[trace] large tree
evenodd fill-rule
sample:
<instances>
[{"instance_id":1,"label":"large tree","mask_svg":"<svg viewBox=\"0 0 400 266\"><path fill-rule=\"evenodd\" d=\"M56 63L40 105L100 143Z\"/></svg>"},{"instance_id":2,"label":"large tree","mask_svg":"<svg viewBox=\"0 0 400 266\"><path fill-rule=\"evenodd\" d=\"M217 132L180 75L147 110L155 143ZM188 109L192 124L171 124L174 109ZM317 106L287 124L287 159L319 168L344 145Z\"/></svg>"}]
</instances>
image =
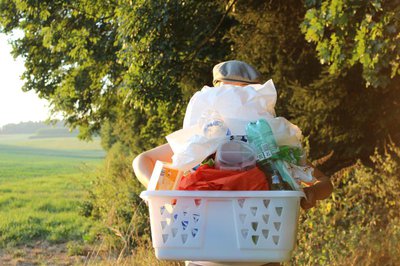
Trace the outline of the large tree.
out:
<instances>
[{"instance_id":1,"label":"large tree","mask_svg":"<svg viewBox=\"0 0 400 266\"><path fill-rule=\"evenodd\" d=\"M225 28L230 27L230 21L226 16L232 5L227 6L214 1L97 1L93 0L57 1L4 0L0 2L0 31L8 33L18 29L23 31L23 37L13 42L14 55L24 57L26 70L23 76L25 82L24 91L34 90L41 97L49 100L54 111L61 111L70 127L79 127L83 138L98 132L103 124L112 124L113 131L108 133L116 135L117 139L135 148L136 152L162 141L163 136L179 126L184 108L183 102L199 85L211 80L211 71L210 67L229 52L227 41L221 38Z\"/></svg>"},{"instance_id":2,"label":"large tree","mask_svg":"<svg viewBox=\"0 0 400 266\"><path fill-rule=\"evenodd\" d=\"M400 96L400 6L398 0L351 1L345 0L328 0L324 1L306 1L307 11L300 28L305 35L306 40L314 44L318 58L322 64L326 65L327 70L311 83L304 87L304 92L296 93L296 97L304 97L305 101L301 101L296 107L305 111L299 118L303 120L313 121L306 126L315 137L313 141L316 148L321 144L335 150L337 159L351 160L355 158L367 159L376 146L382 147L384 143L391 139L400 144L400 110L399 106Z\"/></svg>"}]
</instances>

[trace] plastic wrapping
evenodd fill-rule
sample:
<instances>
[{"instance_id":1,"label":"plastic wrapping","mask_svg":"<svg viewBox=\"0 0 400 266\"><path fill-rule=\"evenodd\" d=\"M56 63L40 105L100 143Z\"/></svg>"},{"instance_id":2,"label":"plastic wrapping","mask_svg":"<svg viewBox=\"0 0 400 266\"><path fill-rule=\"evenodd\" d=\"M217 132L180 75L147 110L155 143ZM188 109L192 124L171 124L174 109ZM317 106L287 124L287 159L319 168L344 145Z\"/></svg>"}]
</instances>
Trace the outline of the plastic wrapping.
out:
<instances>
[{"instance_id":1,"label":"plastic wrapping","mask_svg":"<svg viewBox=\"0 0 400 266\"><path fill-rule=\"evenodd\" d=\"M206 110L200 118L198 123L190 127L179 130L167 136L166 138L174 154L172 158L173 161L172 166L183 171L189 170L201 163L206 157L215 152L220 145L228 140L229 131L224 122L217 112Z\"/></svg>"},{"instance_id":2,"label":"plastic wrapping","mask_svg":"<svg viewBox=\"0 0 400 266\"><path fill-rule=\"evenodd\" d=\"M237 170L241 171L244 170L248 170L256 166L256 161L255 152L253 148L247 143L243 141L231 140L219 146L216 152L215 159L216 168L223 170Z\"/></svg>"},{"instance_id":3,"label":"plastic wrapping","mask_svg":"<svg viewBox=\"0 0 400 266\"><path fill-rule=\"evenodd\" d=\"M224 85L217 87L210 87L206 86L200 91L195 93L188 105L185 116L183 126L184 129L192 127L198 123L203 113L208 110L215 111L219 114L233 135L245 135L245 128L248 122L257 120L261 118L273 118L275 114L274 108L276 103L277 95L273 82L270 80L264 84L254 84L243 87L228 85Z\"/></svg>"}]
</instances>

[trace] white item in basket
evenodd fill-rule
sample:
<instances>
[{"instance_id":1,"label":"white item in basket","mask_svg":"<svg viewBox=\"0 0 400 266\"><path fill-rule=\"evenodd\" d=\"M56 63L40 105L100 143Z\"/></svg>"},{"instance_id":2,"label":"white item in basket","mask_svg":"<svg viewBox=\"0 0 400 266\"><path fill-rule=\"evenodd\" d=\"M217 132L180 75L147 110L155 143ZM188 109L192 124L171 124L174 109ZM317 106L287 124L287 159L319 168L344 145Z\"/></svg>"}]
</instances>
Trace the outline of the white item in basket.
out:
<instances>
[{"instance_id":1,"label":"white item in basket","mask_svg":"<svg viewBox=\"0 0 400 266\"><path fill-rule=\"evenodd\" d=\"M191 169L199 164L208 156L214 153L219 145L229 140L227 134L228 130L220 119L217 120L213 120L208 123L198 124L174 132L165 137L167 140L174 154L172 157L173 162L172 166L179 169L184 172Z\"/></svg>"},{"instance_id":2,"label":"white item in basket","mask_svg":"<svg viewBox=\"0 0 400 266\"><path fill-rule=\"evenodd\" d=\"M301 147L302 132L301 131L298 126L297 126L293 124L285 118L283 117L275 117L277 118L267 119L267 121L270 126L277 144L279 146L284 146L284 145L297 147Z\"/></svg>"},{"instance_id":3,"label":"white item in basket","mask_svg":"<svg viewBox=\"0 0 400 266\"><path fill-rule=\"evenodd\" d=\"M316 180L314 176L313 177L314 168L310 166L306 165L307 166L299 166L291 163L285 162L287 169L294 180L299 184L303 182L310 184L316 182Z\"/></svg>"},{"instance_id":4,"label":"white item in basket","mask_svg":"<svg viewBox=\"0 0 400 266\"><path fill-rule=\"evenodd\" d=\"M149 203L150 220L153 244L157 259L226 262L280 262L289 260L296 241L297 228L300 198L304 197L304 193L299 191L143 191L140 196Z\"/></svg>"},{"instance_id":5,"label":"white item in basket","mask_svg":"<svg viewBox=\"0 0 400 266\"><path fill-rule=\"evenodd\" d=\"M174 168L171 164L157 160L150 179L148 187L148 190L175 190L183 174L183 172L178 169Z\"/></svg>"},{"instance_id":6,"label":"white item in basket","mask_svg":"<svg viewBox=\"0 0 400 266\"><path fill-rule=\"evenodd\" d=\"M184 120L183 127L185 129L197 124L203 113L208 110L217 111L233 135L245 135L245 128L248 122L257 120L261 118L272 118L276 115L274 109L277 97L276 89L271 79L264 84L251 84L243 87L230 85L224 85L217 87L211 87L205 86L202 90L195 93L191 99L187 107Z\"/></svg>"}]
</instances>

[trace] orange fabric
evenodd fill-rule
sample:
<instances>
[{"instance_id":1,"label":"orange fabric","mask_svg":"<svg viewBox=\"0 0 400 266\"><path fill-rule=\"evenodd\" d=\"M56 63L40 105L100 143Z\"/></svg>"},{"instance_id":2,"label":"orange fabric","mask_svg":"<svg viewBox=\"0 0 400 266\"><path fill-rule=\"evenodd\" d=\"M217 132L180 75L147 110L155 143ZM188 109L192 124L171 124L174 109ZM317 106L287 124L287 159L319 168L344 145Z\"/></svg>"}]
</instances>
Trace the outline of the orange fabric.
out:
<instances>
[{"instance_id":1,"label":"orange fabric","mask_svg":"<svg viewBox=\"0 0 400 266\"><path fill-rule=\"evenodd\" d=\"M202 165L194 172L183 177L179 183L178 190L269 190L267 180L263 172L256 167L247 171L230 171L211 168L207 165Z\"/></svg>"}]
</instances>

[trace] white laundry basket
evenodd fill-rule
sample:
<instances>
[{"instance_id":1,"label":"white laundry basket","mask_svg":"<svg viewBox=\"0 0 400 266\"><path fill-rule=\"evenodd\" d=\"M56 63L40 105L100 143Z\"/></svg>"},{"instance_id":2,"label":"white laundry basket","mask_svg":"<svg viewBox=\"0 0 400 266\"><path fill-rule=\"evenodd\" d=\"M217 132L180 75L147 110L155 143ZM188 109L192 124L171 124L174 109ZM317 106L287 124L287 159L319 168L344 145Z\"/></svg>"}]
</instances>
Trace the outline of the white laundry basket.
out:
<instances>
[{"instance_id":1,"label":"white laundry basket","mask_svg":"<svg viewBox=\"0 0 400 266\"><path fill-rule=\"evenodd\" d=\"M215 261L226 262L232 261L239 262L280 262L289 260L295 245L299 212L300 198L304 196L304 192L296 191L143 191L140 196L149 203L152 239L157 259L177 260Z\"/></svg>"}]
</instances>

